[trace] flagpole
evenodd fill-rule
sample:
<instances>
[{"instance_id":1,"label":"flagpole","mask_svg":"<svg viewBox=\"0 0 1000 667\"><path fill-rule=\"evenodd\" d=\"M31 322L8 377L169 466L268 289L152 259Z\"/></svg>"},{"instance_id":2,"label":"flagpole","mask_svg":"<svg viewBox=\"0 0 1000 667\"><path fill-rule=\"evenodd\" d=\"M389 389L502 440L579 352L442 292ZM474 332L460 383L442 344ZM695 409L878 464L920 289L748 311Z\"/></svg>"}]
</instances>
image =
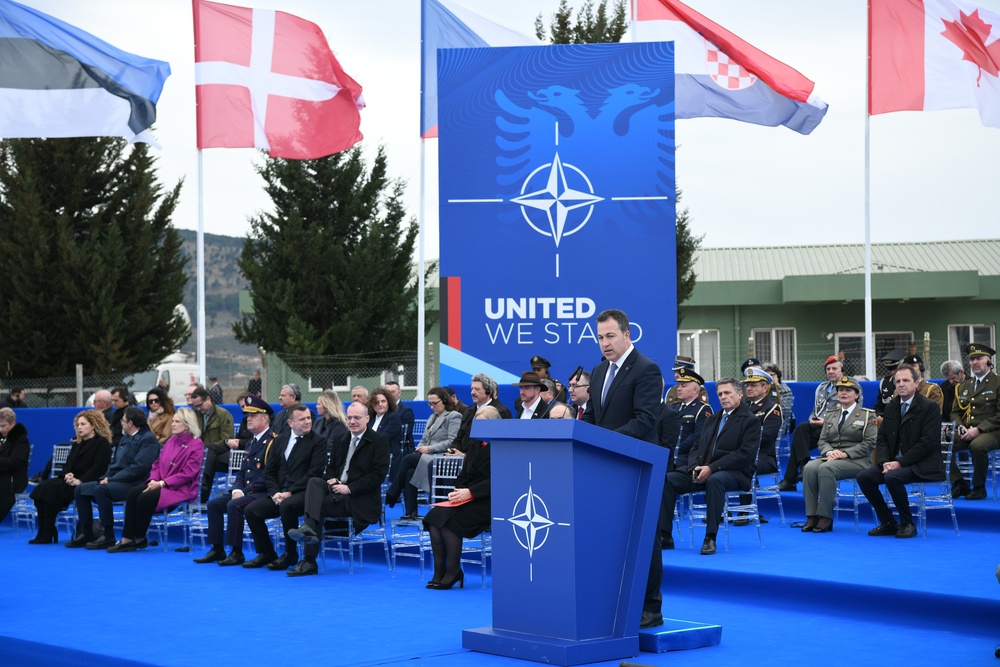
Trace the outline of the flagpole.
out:
<instances>
[{"instance_id":1,"label":"flagpole","mask_svg":"<svg viewBox=\"0 0 1000 667\"><path fill-rule=\"evenodd\" d=\"M418 314L417 359L417 398L424 397L425 365L424 347L425 343L425 228L426 214L426 140L421 137L420 168L420 188L418 232Z\"/></svg>"},{"instance_id":2,"label":"flagpole","mask_svg":"<svg viewBox=\"0 0 1000 667\"><path fill-rule=\"evenodd\" d=\"M197 352L200 380L203 385L206 381L206 324L205 301L205 286L204 269L205 265L204 250L204 209L203 186L203 150L198 148L198 226L196 240L197 316Z\"/></svg>"},{"instance_id":3,"label":"flagpole","mask_svg":"<svg viewBox=\"0 0 1000 667\"><path fill-rule=\"evenodd\" d=\"M874 366L874 350L872 310L871 275L871 226L870 203L870 99L871 71L871 3L868 1L866 17L868 41L866 59L865 114L865 146L864 150L865 176L865 281L865 360L866 376L870 379L875 379Z\"/></svg>"}]
</instances>

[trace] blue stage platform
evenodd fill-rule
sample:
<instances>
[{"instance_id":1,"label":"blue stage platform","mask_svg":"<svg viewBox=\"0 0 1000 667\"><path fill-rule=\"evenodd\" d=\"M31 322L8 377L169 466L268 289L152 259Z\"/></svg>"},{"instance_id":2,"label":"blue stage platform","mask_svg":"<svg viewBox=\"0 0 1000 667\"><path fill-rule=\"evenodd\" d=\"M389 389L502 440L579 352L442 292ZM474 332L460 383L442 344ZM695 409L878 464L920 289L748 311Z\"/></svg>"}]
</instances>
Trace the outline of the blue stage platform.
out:
<instances>
[{"instance_id":1,"label":"blue stage platform","mask_svg":"<svg viewBox=\"0 0 1000 667\"><path fill-rule=\"evenodd\" d=\"M352 576L333 558L319 576L293 579L275 572L192 564L190 554L153 548L137 553L110 554L28 544L24 529L16 538L9 520L0 526L5 581L0 602L0 665L223 665L235 662L274 665L427 665L431 667L508 667L530 663L462 650L462 630L491 624L490 587L480 588L479 571L467 571L467 589L435 592L424 588L415 565L402 562L393 578L379 552L366 554L365 565ZM696 549L679 540L675 550L664 552L664 616L722 626L721 644L712 648L637 655L633 663L676 667L733 664L885 665L890 664L997 664L992 654L1000 639L1000 586L993 575L1000 559L1000 502L959 500L960 537L939 516L933 520L927 539L868 538L871 514L862 514L861 530L854 533L852 521L840 521L831 534L808 534L777 524L777 511L763 528L766 548L760 549L754 528L733 528L730 552L700 556L701 529L695 528ZM786 515L801 520L801 493L784 493Z\"/></svg>"}]
</instances>

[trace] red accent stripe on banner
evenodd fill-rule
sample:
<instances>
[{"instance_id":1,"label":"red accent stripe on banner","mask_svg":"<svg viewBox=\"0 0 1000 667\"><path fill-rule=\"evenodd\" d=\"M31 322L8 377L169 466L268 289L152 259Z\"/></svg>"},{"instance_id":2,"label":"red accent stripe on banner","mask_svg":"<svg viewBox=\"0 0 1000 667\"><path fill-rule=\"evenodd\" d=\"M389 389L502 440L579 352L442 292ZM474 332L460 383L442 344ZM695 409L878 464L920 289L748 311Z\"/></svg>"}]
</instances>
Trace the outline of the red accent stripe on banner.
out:
<instances>
[{"instance_id":1,"label":"red accent stripe on banner","mask_svg":"<svg viewBox=\"0 0 1000 667\"><path fill-rule=\"evenodd\" d=\"M442 310L441 314L442 320L441 334L443 343L457 350L461 350L461 277L448 277L443 279L442 284L441 302Z\"/></svg>"},{"instance_id":2,"label":"red accent stripe on banner","mask_svg":"<svg viewBox=\"0 0 1000 667\"><path fill-rule=\"evenodd\" d=\"M869 10L869 115L905 110L923 110L925 86L925 8L922 0L871 0Z\"/></svg>"}]
</instances>

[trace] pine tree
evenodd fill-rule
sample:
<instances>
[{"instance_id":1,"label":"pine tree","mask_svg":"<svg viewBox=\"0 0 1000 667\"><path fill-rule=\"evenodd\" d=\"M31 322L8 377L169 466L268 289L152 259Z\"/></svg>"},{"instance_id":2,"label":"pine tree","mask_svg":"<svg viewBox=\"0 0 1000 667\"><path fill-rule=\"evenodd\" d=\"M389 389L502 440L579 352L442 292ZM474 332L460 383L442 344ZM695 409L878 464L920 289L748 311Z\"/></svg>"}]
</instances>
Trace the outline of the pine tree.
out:
<instances>
[{"instance_id":1,"label":"pine tree","mask_svg":"<svg viewBox=\"0 0 1000 667\"><path fill-rule=\"evenodd\" d=\"M175 313L186 282L181 241L171 222L182 183L165 193L157 180L147 144L129 145L117 138L83 138L75 139L21 139L0 141L0 258L5 284L0 304L0 373L9 377L69 376L80 362L86 374L144 371L181 346L191 333L188 326Z\"/></svg>"},{"instance_id":2,"label":"pine tree","mask_svg":"<svg viewBox=\"0 0 1000 667\"><path fill-rule=\"evenodd\" d=\"M608 43L620 41L627 28L627 5L625 0L616 0L609 17L607 0L600 1L595 11L592 2L588 1L578 10L574 24L573 13L566 0L560 0L559 8L551 19L547 35L541 14L535 19L535 35L542 40L548 39L552 44ZM703 236L694 236L691 231L688 208L680 209L681 190L676 189L677 208L676 215L676 256L678 325L683 317L683 310L681 306L692 294L697 277L694 271L694 257L702 242Z\"/></svg>"},{"instance_id":3,"label":"pine tree","mask_svg":"<svg viewBox=\"0 0 1000 667\"><path fill-rule=\"evenodd\" d=\"M269 159L258 169L276 211L254 217L238 263L249 284L254 313L245 315L233 326L238 341L258 345L278 354L301 355L361 354L415 348L417 287L411 276L413 251L418 229L415 219L407 221L403 203L404 183L387 178L387 159L380 147L369 173L359 148L311 161Z\"/></svg>"}]
</instances>

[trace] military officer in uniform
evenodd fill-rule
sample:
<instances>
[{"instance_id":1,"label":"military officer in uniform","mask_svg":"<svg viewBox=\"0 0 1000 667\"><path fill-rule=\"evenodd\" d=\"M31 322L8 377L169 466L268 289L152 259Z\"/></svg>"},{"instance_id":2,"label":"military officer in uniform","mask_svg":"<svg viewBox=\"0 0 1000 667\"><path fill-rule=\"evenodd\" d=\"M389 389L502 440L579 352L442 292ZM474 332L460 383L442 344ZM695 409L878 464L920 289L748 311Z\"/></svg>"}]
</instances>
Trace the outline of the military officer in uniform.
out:
<instances>
[{"instance_id":1,"label":"military officer in uniform","mask_svg":"<svg viewBox=\"0 0 1000 667\"><path fill-rule=\"evenodd\" d=\"M918 393L930 399L936 403L940 412L943 407L944 397L943 392L940 386L936 384L927 382L924 376L925 368L921 357L916 354L905 356L900 365L908 365L914 367L918 372L918 380L917 393Z\"/></svg>"},{"instance_id":2,"label":"military officer in uniform","mask_svg":"<svg viewBox=\"0 0 1000 667\"><path fill-rule=\"evenodd\" d=\"M680 382L680 371L683 370L693 372L695 368L695 362L693 358L681 355L677 355L672 369L675 383ZM678 388L677 383L667 391L665 402L671 405L676 405L679 401L677 392ZM707 404L708 400L707 393L703 386L704 381L703 379L698 398L700 402Z\"/></svg>"},{"instance_id":3,"label":"military officer in uniform","mask_svg":"<svg viewBox=\"0 0 1000 667\"><path fill-rule=\"evenodd\" d=\"M821 533L832 531L833 507L838 481L846 479L853 479L870 464L870 456L875 444L877 433L876 417L873 410L862 408L858 400L861 395L861 388L858 382L845 375L835 383L838 407L826 412L819 439L820 457L809 461L803 469L803 490L807 519L801 531Z\"/></svg>"},{"instance_id":4,"label":"military officer in uniform","mask_svg":"<svg viewBox=\"0 0 1000 667\"><path fill-rule=\"evenodd\" d=\"M549 369L552 365L548 360L538 355L531 357L530 364L532 370L539 374L540 379L550 379L554 383L558 381L549 374ZM559 383L558 391L554 392L553 401L548 401L551 402L567 403L567 391L565 386Z\"/></svg>"},{"instance_id":5,"label":"military officer in uniform","mask_svg":"<svg viewBox=\"0 0 1000 667\"><path fill-rule=\"evenodd\" d=\"M750 411L760 420L762 429L760 445L757 460L757 475L768 475L778 472L776 450L776 441L781 430L783 417L781 407L774 399L772 390L774 385L774 379L758 366L748 365L744 370L744 399ZM752 499L751 494L741 494L740 503L745 505L750 503ZM738 526L747 525L748 520L738 518L734 524ZM761 522L766 522L765 518L761 516Z\"/></svg>"},{"instance_id":6,"label":"military officer in uniform","mask_svg":"<svg viewBox=\"0 0 1000 667\"><path fill-rule=\"evenodd\" d=\"M679 416L680 429L676 442L670 445L671 455L668 465L668 472L678 469L686 469L688 456L699 440L704 425L713 412L709 404L700 400L700 395L704 390L704 379L694 371L682 367L675 371L677 402L665 407L676 410ZM671 527L673 516L667 516L666 504L661 502L660 526L661 530L661 542L668 549L672 548Z\"/></svg>"},{"instance_id":7,"label":"military officer in uniform","mask_svg":"<svg viewBox=\"0 0 1000 667\"><path fill-rule=\"evenodd\" d=\"M958 438L954 445L954 452L969 449L973 464L972 487L967 484L954 459L951 466L952 496L957 497L965 496L969 500L986 499L985 483L990 451L1000 448L1000 415L997 411L1000 382L993 368L992 356L997 352L988 346L980 343L970 343L964 348L969 360L971 376L957 387L951 417L958 427Z\"/></svg>"},{"instance_id":8,"label":"military officer in uniform","mask_svg":"<svg viewBox=\"0 0 1000 667\"><path fill-rule=\"evenodd\" d=\"M269 423L274 411L270 405L259 396L251 394L246 397L242 410L246 418L250 439L246 441L243 461L229 492L213 498L207 505L208 525L208 540L212 547L205 556L193 560L197 563L217 562L223 566L241 565L245 560L242 547L245 520L244 508L255 500L266 496L265 471L265 453L274 436ZM225 544L231 545L231 554L226 556L223 543L223 530L224 516L228 517L225 533Z\"/></svg>"}]
</instances>

